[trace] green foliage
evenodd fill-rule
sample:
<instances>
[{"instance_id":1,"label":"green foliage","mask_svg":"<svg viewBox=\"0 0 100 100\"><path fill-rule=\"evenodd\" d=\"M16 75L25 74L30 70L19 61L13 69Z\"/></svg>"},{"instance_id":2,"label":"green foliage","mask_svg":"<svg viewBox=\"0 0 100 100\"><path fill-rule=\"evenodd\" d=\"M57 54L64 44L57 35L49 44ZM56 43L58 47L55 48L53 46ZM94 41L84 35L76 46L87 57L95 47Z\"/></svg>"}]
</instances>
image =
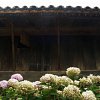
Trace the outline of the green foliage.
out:
<instances>
[{"instance_id":1,"label":"green foliage","mask_svg":"<svg viewBox=\"0 0 100 100\"><path fill-rule=\"evenodd\" d=\"M20 97L20 94L17 93L19 92L15 91L17 90L11 87L8 88L4 89L3 88L0 92L2 93L0 93L1 95L0 99L3 100L9 100L9 98L12 100L14 100L18 97Z\"/></svg>"},{"instance_id":2,"label":"green foliage","mask_svg":"<svg viewBox=\"0 0 100 100\"><path fill-rule=\"evenodd\" d=\"M93 91L95 95L98 99L99 100L100 100L100 86L96 85L98 84L94 84L92 85L88 88L88 89Z\"/></svg>"}]
</instances>

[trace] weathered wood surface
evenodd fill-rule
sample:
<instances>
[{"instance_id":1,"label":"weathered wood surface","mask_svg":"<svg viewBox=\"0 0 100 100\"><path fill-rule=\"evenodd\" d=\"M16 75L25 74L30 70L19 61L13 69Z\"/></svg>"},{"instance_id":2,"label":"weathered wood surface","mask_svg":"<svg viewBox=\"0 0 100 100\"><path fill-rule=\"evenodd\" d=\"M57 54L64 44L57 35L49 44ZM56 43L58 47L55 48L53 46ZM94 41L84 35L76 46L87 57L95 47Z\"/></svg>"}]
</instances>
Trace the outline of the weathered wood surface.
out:
<instances>
[{"instance_id":1,"label":"weathered wood surface","mask_svg":"<svg viewBox=\"0 0 100 100\"><path fill-rule=\"evenodd\" d=\"M100 68L100 36L60 36L60 41L59 46L60 50L60 54L58 57L58 47L57 36L31 36L29 39L29 45L22 44L19 37L15 37L15 68L14 70L23 71L38 71L57 70L64 70L68 67L75 66L80 68L83 70L99 70ZM0 70L6 71L9 70L9 71L14 69L11 68L13 68L12 57L11 41L11 37L0 37ZM60 62L60 67L59 65Z\"/></svg>"},{"instance_id":2,"label":"weathered wood surface","mask_svg":"<svg viewBox=\"0 0 100 100\"><path fill-rule=\"evenodd\" d=\"M5 71L9 70L20 71L35 71L60 70L64 70L68 67L72 66L76 66L82 69L83 70L100 70L100 17L100 9L96 8L92 9L88 7L85 9L79 7L74 8L70 7L66 8L59 7L55 9L52 5L49 9L42 7L44 8L38 9L40 8L32 9L35 7L29 9L28 10L26 6L25 9L20 9L15 7L14 9L10 9L9 7L6 9L1 9L0 12L0 70ZM12 49L12 37L11 39L12 33L11 35L12 32L14 37L13 43L14 41L13 50ZM13 28L10 26L13 25Z\"/></svg>"}]
</instances>

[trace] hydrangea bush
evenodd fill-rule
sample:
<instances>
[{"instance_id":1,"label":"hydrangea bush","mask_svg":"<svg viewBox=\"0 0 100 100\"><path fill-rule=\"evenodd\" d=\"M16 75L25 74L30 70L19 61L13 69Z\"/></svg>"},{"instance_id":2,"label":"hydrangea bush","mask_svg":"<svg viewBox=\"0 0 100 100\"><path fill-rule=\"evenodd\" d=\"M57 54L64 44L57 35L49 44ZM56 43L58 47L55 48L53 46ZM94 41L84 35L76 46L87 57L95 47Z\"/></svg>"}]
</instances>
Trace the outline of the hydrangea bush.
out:
<instances>
[{"instance_id":1,"label":"hydrangea bush","mask_svg":"<svg viewBox=\"0 0 100 100\"><path fill-rule=\"evenodd\" d=\"M100 100L100 75L95 75L91 74L87 76L80 77L81 70L79 68L75 67L69 67L71 68L67 68L66 72L66 76L61 76L50 74L46 74L41 77L39 81L32 82L27 80L24 80L22 75L20 74L13 74L9 80L4 80L0 81L0 100Z\"/></svg>"}]
</instances>

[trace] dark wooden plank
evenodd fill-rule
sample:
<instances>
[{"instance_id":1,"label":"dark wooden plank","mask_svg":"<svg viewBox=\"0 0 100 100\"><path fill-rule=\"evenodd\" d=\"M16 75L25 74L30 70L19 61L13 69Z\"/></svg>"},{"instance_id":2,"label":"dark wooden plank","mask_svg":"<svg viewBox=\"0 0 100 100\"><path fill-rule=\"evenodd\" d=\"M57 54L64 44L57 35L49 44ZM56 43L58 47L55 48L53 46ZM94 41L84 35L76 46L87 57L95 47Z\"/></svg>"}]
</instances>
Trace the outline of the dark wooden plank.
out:
<instances>
[{"instance_id":1,"label":"dark wooden plank","mask_svg":"<svg viewBox=\"0 0 100 100\"><path fill-rule=\"evenodd\" d=\"M65 66L65 68L72 66L74 66L78 67L82 69L84 69L83 66L83 52L81 42L81 38L80 37L72 36L62 36L61 41L61 65L64 66Z\"/></svg>"},{"instance_id":2,"label":"dark wooden plank","mask_svg":"<svg viewBox=\"0 0 100 100\"><path fill-rule=\"evenodd\" d=\"M87 37L84 37L83 40L83 51L84 49L83 54L83 63L86 70L88 69L91 70L96 69L96 64L94 52L93 39L93 37L91 36Z\"/></svg>"},{"instance_id":3,"label":"dark wooden plank","mask_svg":"<svg viewBox=\"0 0 100 100\"><path fill-rule=\"evenodd\" d=\"M94 43L94 49L95 55L96 65L96 69L99 70L100 70L100 36L95 36Z\"/></svg>"}]
</instances>

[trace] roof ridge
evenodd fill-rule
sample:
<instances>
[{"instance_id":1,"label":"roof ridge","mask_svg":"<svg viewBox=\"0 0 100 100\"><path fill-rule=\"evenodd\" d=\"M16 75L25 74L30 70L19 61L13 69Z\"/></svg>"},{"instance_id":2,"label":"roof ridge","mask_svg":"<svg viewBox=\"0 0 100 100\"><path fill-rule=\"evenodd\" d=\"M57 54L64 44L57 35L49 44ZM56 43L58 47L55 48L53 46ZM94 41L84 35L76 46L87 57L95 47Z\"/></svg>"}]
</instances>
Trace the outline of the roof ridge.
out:
<instances>
[{"instance_id":1,"label":"roof ridge","mask_svg":"<svg viewBox=\"0 0 100 100\"><path fill-rule=\"evenodd\" d=\"M100 8L96 6L93 8L92 8L88 6L84 7L84 8L81 6L71 7L73 6L68 6L64 7L63 5L60 5L56 7L53 5L49 5L48 7L42 6L38 7L34 5L33 5L29 7L27 6L20 7L18 6L12 6L14 7L7 6L4 8L0 7L0 10L100 10Z\"/></svg>"}]
</instances>

